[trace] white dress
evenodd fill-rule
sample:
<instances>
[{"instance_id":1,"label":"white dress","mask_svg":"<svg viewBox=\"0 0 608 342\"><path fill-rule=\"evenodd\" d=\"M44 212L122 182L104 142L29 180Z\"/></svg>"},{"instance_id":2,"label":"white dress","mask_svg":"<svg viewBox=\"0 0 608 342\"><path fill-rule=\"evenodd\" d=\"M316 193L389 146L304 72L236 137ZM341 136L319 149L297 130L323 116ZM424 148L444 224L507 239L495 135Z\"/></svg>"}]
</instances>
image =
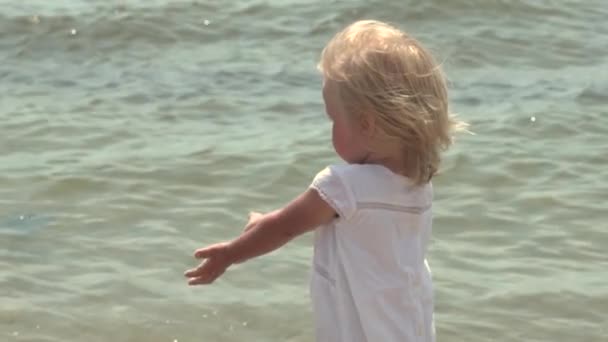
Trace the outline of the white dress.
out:
<instances>
[{"instance_id":1,"label":"white dress","mask_svg":"<svg viewBox=\"0 0 608 342\"><path fill-rule=\"evenodd\" d=\"M398 175L380 165L331 165L318 173L311 184L311 188L316 189L324 200L333 207L339 216L329 224L316 229L311 284L311 293L317 342L435 342L433 318L433 292L430 270L425 258L432 228L432 184L417 186L408 178Z\"/></svg>"}]
</instances>

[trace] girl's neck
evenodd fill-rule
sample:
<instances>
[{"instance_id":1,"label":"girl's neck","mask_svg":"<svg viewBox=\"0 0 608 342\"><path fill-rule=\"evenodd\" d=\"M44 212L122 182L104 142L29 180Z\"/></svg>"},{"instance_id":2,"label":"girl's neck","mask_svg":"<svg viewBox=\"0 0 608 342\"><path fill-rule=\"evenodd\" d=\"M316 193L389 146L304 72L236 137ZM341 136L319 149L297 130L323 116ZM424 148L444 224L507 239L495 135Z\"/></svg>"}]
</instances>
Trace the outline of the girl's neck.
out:
<instances>
[{"instance_id":1,"label":"girl's neck","mask_svg":"<svg viewBox=\"0 0 608 342\"><path fill-rule=\"evenodd\" d=\"M407 177L403 165L403 160L395 157L384 156L380 156L371 152L359 163L364 164L381 165L388 169L394 173Z\"/></svg>"}]
</instances>

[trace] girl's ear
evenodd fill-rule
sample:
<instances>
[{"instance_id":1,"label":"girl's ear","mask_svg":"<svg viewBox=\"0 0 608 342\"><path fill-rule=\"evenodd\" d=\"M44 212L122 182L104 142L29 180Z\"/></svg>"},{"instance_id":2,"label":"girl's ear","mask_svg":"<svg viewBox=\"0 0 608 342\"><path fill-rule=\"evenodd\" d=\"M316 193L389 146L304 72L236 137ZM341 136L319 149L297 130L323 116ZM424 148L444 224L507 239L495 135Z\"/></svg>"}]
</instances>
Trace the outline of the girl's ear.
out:
<instances>
[{"instance_id":1,"label":"girl's ear","mask_svg":"<svg viewBox=\"0 0 608 342\"><path fill-rule=\"evenodd\" d=\"M361 132L367 139L371 138L375 135L376 127L376 121L374 116L370 114L366 113L365 112L362 116L361 114L361 119L360 124Z\"/></svg>"}]
</instances>

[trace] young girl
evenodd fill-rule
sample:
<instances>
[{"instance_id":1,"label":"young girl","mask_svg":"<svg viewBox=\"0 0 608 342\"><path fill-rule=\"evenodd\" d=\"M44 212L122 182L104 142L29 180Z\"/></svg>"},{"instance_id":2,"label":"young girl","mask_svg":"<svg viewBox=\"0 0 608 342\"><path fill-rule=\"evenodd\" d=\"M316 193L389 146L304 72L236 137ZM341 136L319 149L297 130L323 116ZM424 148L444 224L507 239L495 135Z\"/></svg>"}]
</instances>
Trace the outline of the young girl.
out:
<instances>
[{"instance_id":1,"label":"young girl","mask_svg":"<svg viewBox=\"0 0 608 342\"><path fill-rule=\"evenodd\" d=\"M308 189L284 207L271 213L252 215L242 235L232 241L216 244L195 251L195 257L204 260L198 267L185 273L190 285L211 284L232 265L274 251L298 235L314 230L315 236L311 287L317 342L351 342L434 341L432 280L425 257L431 234L432 178L438 169L441 151L450 146L452 131L463 125L449 115L446 85L440 68L429 52L414 38L390 25L375 21L360 21L352 24L336 35L323 50L319 67L324 77L323 94L327 113L333 125L332 137L334 149L347 164L329 166L317 174Z\"/></svg>"}]
</instances>

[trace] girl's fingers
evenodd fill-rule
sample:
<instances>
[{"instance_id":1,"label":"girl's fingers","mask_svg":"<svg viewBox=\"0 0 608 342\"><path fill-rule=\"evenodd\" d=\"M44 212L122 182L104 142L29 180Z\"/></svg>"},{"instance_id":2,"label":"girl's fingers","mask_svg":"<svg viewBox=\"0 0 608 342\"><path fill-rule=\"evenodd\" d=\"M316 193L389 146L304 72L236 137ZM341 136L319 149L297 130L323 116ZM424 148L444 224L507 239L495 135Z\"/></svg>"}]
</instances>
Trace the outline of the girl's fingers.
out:
<instances>
[{"instance_id":1,"label":"girl's fingers","mask_svg":"<svg viewBox=\"0 0 608 342\"><path fill-rule=\"evenodd\" d=\"M203 275L204 274L209 272L209 264L208 266L209 261L208 260L206 261L201 263L195 268L187 270L184 274L187 277L191 277L189 278L195 277L199 277Z\"/></svg>"},{"instance_id":2,"label":"girl's fingers","mask_svg":"<svg viewBox=\"0 0 608 342\"><path fill-rule=\"evenodd\" d=\"M213 282L218 277L225 272L225 269L229 266L223 254L225 250L226 243L220 243L199 249L194 252L194 256L199 259L205 259L196 268L190 269L184 272L185 277L190 278L188 282L190 285L209 284Z\"/></svg>"},{"instance_id":3,"label":"girl's fingers","mask_svg":"<svg viewBox=\"0 0 608 342\"><path fill-rule=\"evenodd\" d=\"M198 259L206 259L212 257L217 251L219 247L218 245L211 245L213 246L204 247L206 248L197 249L194 254L194 257Z\"/></svg>"},{"instance_id":4,"label":"girl's fingers","mask_svg":"<svg viewBox=\"0 0 608 342\"><path fill-rule=\"evenodd\" d=\"M188 282L189 285L204 285L213 283L216 279L224 273L225 272L221 271L213 274L209 274L198 276L200 277L191 278Z\"/></svg>"},{"instance_id":5,"label":"girl's fingers","mask_svg":"<svg viewBox=\"0 0 608 342\"><path fill-rule=\"evenodd\" d=\"M211 283L206 279L202 277L197 277L199 278L193 278L188 281L188 285L202 285Z\"/></svg>"},{"instance_id":6,"label":"girl's fingers","mask_svg":"<svg viewBox=\"0 0 608 342\"><path fill-rule=\"evenodd\" d=\"M257 222L263 215L263 214L256 212L250 212L248 222L244 230L245 233L255 227Z\"/></svg>"},{"instance_id":7,"label":"girl's fingers","mask_svg":"<svg viewBox=\"0 0 608 342\"><path fill-rule=\"evenodd\" d=\"M255 220L256 219L262 216L262 214L258 212L249 212L249 221Z\"/></svg>"},{"instance_id":8,"label":"girl's fingers","mask_svg":"<svg viewBox=\"0 0 608 342\"><path fill-rule=\"evenodd\" d=\"M227 244L228 243L224 242L222 243L218 243L199 249L197 249L194 253L194 257L200 259L208 259L220 254L225 250Z\"/></svg>"},{"instance_id":9,"label":"girl's fingers","mask_svg":"<svg viewBox=\"0 0 608 342\"><path fill-rule=\"evenodd\" d=\"M195 258L199 259L208 257L210 252L208 247L204 248L203 248L195 250L194 255Z\"/></svg>"},{"instance_id":10,"label":"girl's fingers","mask_svg":"<svg viewBox=\"0 0 608 342\"><path fill-rule=\"evenodd\" d=\"M191 269L186 271L184 274L185 277L189 277L190 278L198 276L199 270L198 268L194 269Z\"/></svg>"}]
</instances>

